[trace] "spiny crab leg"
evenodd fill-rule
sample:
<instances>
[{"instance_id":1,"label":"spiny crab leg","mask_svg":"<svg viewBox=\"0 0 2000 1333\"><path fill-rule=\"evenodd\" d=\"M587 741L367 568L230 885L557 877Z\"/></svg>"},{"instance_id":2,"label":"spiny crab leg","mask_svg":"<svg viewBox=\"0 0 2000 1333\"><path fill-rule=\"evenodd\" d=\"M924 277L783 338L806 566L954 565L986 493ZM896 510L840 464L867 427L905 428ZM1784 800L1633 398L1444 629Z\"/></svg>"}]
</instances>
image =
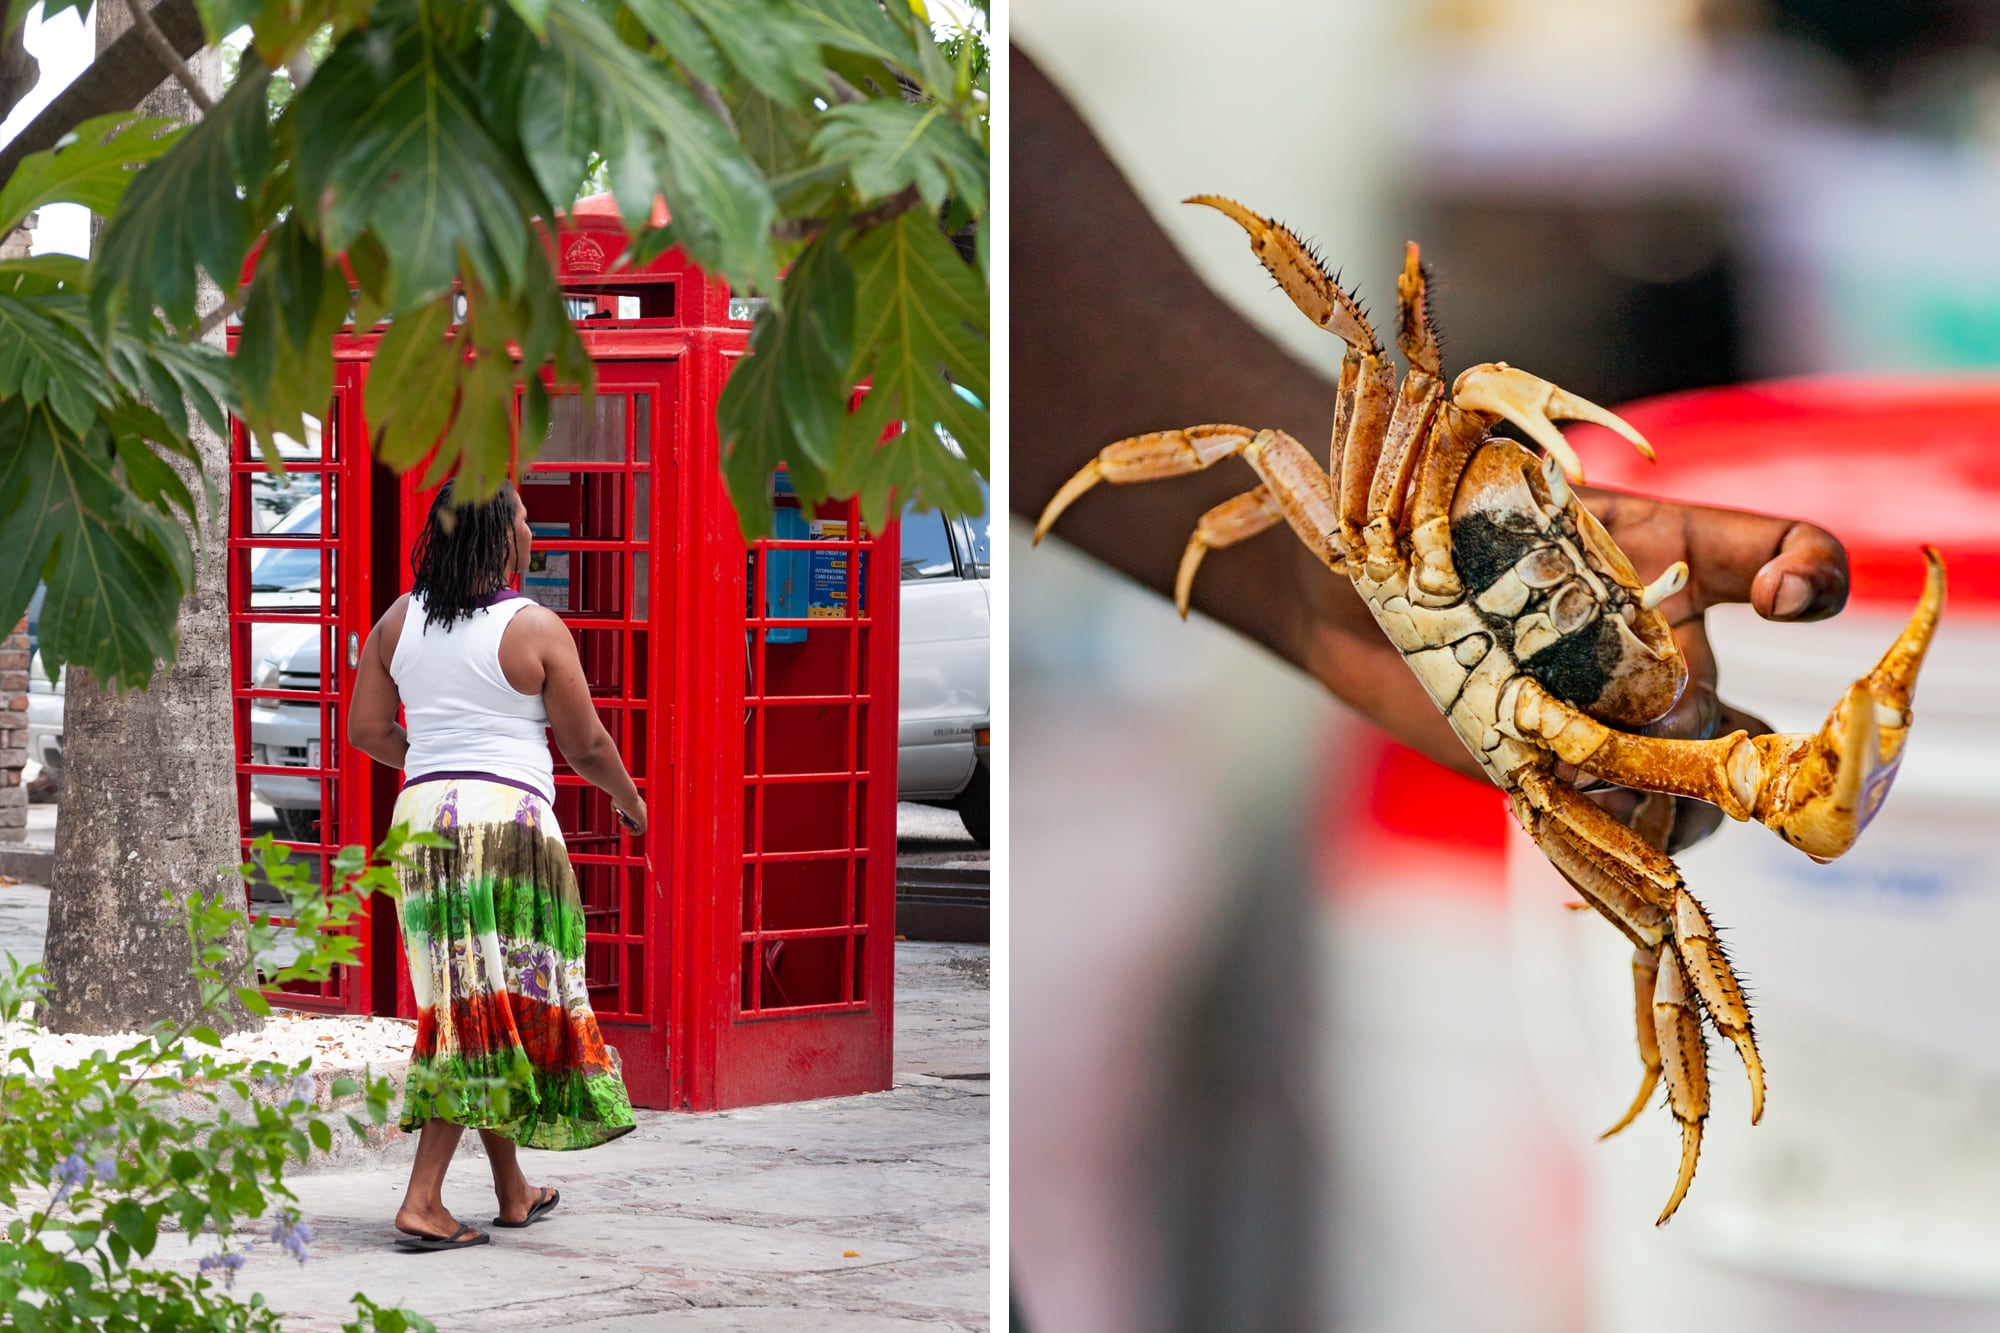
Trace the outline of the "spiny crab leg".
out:
<instances>
[{"instance_id":1,"label":"spiny crab leg","mask_svg":"<svg viewBox=\"0 0 2000 1333\"><path fill-rule=\"evenodd\" d=\"M1679 1207L1692 1181L1698 1160L1704 1122L1710 1109L1706 1043L1694 997L1690 993L1680 959L1672 949L1661 949L1653 1009L1656 1041L1666 1078L1669 1106L1682 1131L1681 1163L1674 1190L1655 1225L1663 1225Z\"/></svg>"},{"instance_id":2,"label":"spiny crab leg","mask_svg":"<svg viewBox=\"0 0 2000 1333\"><path fill-rule=\"evenodd\" d=\"M1553 422L1561 420L1579 420L1607 427L1633 444L1649 461L1655 456L1651 446L1637 430L1611 412L1535 376L1499 362L1471 367L1457 378L1450 397L1459 408L1509 420L1525 432L1558 462L1573 483L1585 480L1581 460Z\"/></svg>"},{"instance_id":3,"label":"spiny crab leg","mask_svg":"<svg viewBox=\"0 0 2000 1333\"><path fill-rule=\"evenodd\" d=\"M1741 731L1705 742L1638 736L1610 728L1555 697L1529 677L1516 677L1502 697L1498 725L1503 732L1541 746L1587 773L1632 788L1688 796L1715 804L1735 820L1758 819L1810 856L1826 861L1846 852L1875 813L1893 781L1910 724L1914 686L1944 603L1945 582L1942 558L1928 546L1926 589L1906 626L1873 670L1850 687L1818 732L1751 736Z\"/></svg>"},{"instance_id":4,"label":"spiny crab leg","mask_svg":"<svg viewBox=\"0 0 2000 1333\"><path fill-rule=\"evenodd\" d=\"M1190 197L1182 202L1214 208L1237 223L1248 235L1254 253L1304 315L1362 353L1376 353L1382 349L1359 303L1325 272L1324 266L1294 231L1279 222L1255 213L1227 197L1203 194Z\"/></svg>"}]
</instances>

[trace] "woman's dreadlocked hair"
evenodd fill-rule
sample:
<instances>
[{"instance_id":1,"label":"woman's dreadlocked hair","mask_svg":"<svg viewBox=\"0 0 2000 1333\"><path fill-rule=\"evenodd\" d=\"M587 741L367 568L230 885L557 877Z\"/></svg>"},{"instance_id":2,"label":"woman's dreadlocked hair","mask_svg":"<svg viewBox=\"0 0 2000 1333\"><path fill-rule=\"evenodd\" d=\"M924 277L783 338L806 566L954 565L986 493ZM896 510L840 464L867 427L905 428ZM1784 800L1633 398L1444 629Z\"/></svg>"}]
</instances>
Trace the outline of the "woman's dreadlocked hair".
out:
<instances>
[{"instance_id":1,"label":"woman's dreadlocked hair","mask_svg":"<svg viewBox=\"0 0 2000 1333\"><path fill-rule=\"evenodd\" d=\"M426 626L449 627L488 604L492 594L505 586L513 553L513 538L518 498L509 485L487 501L465 505L453 501L454 483L446 482L435 497L425 526L412 551L413 591L424 599Z\"/></svg>"}]
</instances>

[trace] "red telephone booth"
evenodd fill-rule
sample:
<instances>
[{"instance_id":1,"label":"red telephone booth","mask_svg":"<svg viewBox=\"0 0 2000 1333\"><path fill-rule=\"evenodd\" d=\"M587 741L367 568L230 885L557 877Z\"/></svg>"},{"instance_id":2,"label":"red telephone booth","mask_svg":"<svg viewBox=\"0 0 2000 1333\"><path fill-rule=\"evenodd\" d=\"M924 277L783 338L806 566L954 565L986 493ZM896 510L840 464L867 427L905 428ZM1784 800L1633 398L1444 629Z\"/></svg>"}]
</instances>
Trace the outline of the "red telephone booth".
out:
<instances>
[{"instance_id":1,"label":"red telephone booth","mask_svg":"<svg viewBox=\"0 0 2000 1333\"><path fill-rule=\"evenodd\" d=\"M713 408L756 311L672 252L639 270L610 272L627 241L615 217L585 200L554 239L567 298L599 377L594 399L557 395L548 437L518 483L539 554L522 590L558 612L574 631L598 708L648 804L652 822L643 840L623 831L604 796L557 762L557 808L583 895L591 1000L637 1105L697 1110L879 1090L890 1085L893 963L898 566L895 530L868 532L850 502L787 515L777 538L747 546L721 479ZM362 397L379 333L347 333L337 341L336 391L316 441L283 443L293 486L318 487L316 519L300 504L270 531L257 530L258 506L271 489L255 446L238 427L229 536L240 808L249 831L253 798L277 810L290 844L320 865L343 843L374 843L386 829L399 778L345 744L343 706L366 631L410 582L408 550L431 502L415 471L399 479L371 460ZM341 1012L411 1013L393 904L378 900L362 930L360 961L310 993L273 994L280 1003ZM797 509L778 476L773 504Z\"/></svg>"}]
</instances>

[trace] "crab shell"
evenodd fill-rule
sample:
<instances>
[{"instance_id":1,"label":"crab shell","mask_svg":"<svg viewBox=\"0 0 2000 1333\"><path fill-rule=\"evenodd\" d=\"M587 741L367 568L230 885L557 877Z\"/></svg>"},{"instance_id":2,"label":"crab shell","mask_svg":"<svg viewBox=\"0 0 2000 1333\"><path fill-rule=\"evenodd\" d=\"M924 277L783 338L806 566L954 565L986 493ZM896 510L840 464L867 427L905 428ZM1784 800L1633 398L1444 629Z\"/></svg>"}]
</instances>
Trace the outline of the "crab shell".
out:
<instances>
[{"instance_id":1,"label":"crab shell","mask_svg":"<svg viewBox=\"0 0 2000 1333\"><path fill-rule=\"evenodd\" d=\"M1627 557L1565 485L1560 500L1552 494L1539 458L1511 439L1494 437L1479 447L1464 471L1450 511L1453 562L1469 598L1520 667L1552 693L1604 723L1633 728L1658 720L1676 705L1689 674L1666 617L1642 603L1643 585Z\"/></svg>"}]
</instances>

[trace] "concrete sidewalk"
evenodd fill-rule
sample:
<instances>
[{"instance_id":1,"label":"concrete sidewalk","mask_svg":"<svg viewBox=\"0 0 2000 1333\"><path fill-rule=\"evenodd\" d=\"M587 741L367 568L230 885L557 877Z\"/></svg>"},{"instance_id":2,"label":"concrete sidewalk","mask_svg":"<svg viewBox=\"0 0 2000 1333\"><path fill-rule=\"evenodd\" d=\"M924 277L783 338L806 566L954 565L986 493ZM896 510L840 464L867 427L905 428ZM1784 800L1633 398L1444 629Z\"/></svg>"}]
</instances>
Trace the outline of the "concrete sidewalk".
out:
<instances>
[{"instance_id":1,"label":"concrete sidewalk","mask_svg":"<svg viewBox=\"0 0 2000 1333\"><path fill-rule=\"evenodd\" d=\"M443 1331L524 1329L635 1333L653 1329L815 1331L915 1327L986 1328L989 1290L988 950L982 946L902 942L897 955L895 1087L874 1095L698 1115L641 1111L637 1131L599 1149L576 1153L523 1152L529 1179L562 1190L560 1208L530 1230L492 1230L493 1243L461 1253L409 1254L394 1249L391 1221L408 1179L409 1149L379 1154L361 1168L301 1175L291 1181L314 1237L304 1266L268 1240L255 1245L235 1283L238 1297L257 1291L300 1333L336 1330L352 1313L352 1293L423 1312ZM461 1219L486 1229L496 1211L485 1164L469 1134L446 1182L445 1203ZM47 895L32 886L0 887L0 948L39 955ZM215 1240L168 1235L154 1256L192 1271Z\"/></svg>"}]
</instances>

